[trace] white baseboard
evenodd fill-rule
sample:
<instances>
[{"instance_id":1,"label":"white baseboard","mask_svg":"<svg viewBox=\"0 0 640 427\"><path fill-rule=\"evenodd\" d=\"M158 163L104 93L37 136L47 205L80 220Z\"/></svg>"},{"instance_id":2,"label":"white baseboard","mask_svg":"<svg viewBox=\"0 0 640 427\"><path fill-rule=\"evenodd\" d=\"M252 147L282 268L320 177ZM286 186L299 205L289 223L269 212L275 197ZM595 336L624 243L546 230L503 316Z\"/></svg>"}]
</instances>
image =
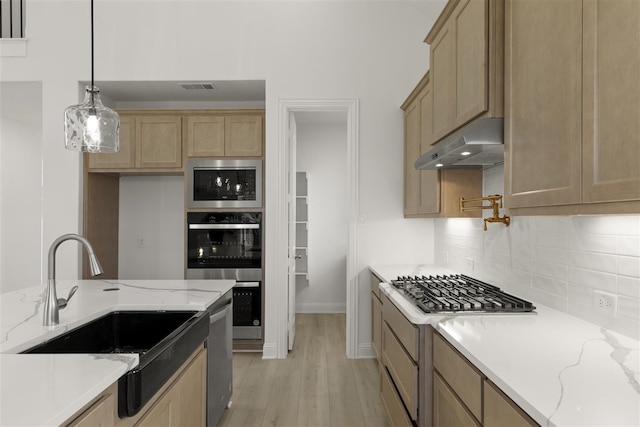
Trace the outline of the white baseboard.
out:
<instances>
[{"instance_id":1,"label":"white baseboard","mask_svg":"<svg viewBox=\"0 0 640 427\"><path fill-rule=\"evenodd\" d=\"M346 303L300 303L296 305L296 313L346 313Z\"/></svg>"},{"instance_id":2,"label":"white baseboard","mask_svg":"<svg viewBox=\"0 0 640 427\"><path fill-rule=\"evenodd\" d=\"M360 343L358 346L358 353L355 358L376 358L376 355L371 344L372 343Z\"/></svg>"},{"instance_id":3,"label":"white baseboard","mask_svg":"<svg viewBox=\"0 0 640 427\"><path fill-rule=\"evenodd\" d=\"M277 353L277 347L275 343L264 343L263 346L263 359L276 359L278 358Z\"/></svg>"}]
</instances>

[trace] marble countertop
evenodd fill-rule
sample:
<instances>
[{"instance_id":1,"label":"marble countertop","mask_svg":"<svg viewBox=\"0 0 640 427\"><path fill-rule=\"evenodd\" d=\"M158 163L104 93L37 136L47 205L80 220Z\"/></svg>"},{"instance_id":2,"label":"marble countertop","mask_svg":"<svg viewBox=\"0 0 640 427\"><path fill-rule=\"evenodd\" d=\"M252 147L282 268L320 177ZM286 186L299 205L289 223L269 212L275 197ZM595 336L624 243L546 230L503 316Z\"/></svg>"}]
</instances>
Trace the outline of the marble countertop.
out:
<instances>
[{"instance_id":1,"label":"marble countertop","mask_svg":"<svg viewBox=\"0 0 640 427\"><path fill-rule=\"evenodd\" d=\"M544 426L640 426L640 343L634 340L596 325L536 303L536 314L443 315L439 316L427 315L411 304L391 285L382 283L380 288L411 322L418 324L429 324L434 328L538 423ZM370 266L371 270L387 282L399 275L443 274L449 271L436 266Z\"/></svg>"},{"instance_id":2,"label":"marble countertop","mask_svg":"<svg viewBox=\"0 0 640 427\"><path fill-rule=\"evenodd\" d=\"M42 327L42 286L34 286L0 295L0 426L36 426L61 424L129 370L137 366L139 361L137 355L117 354L86 355L78 354L17 354L37 344L52 338L112 311L141 310L204 310L235 285L233 280L78 280L57 282L58 297L65 297L71 287L77 284L79 288L67 307L60 311L60 324L52 327Z\"/></svg>"}]
</instances>

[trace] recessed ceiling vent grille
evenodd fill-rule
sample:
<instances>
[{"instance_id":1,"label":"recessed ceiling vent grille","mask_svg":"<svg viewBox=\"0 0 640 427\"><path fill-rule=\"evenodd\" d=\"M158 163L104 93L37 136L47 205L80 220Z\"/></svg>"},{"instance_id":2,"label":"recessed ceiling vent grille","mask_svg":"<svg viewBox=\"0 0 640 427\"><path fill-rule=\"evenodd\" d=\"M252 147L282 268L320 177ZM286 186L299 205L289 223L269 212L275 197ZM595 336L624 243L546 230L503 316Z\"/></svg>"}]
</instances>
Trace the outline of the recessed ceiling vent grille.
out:
<instances>
[{"instance_id":1,"label":"recessed ceiling vent grille","mask_svg":"<svg viewBox=\"0 0 640 427\"><path fill-rule=\"evenodd\" d=\"M183 89L188 90L215 90L216 88L214 84L209 82L194 82L192 83L180 83L180 85Z\"/></svg>"}]
</instances>

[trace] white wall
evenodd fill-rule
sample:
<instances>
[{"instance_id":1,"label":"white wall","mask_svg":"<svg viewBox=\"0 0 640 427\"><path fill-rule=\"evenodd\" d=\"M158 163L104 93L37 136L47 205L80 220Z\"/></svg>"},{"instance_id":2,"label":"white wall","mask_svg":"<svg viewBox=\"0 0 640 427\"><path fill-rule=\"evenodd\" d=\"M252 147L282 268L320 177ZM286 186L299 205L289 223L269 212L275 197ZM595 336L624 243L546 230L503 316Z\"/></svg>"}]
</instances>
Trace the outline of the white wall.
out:
<instances>
[{"instance_id":1,"label":"white wall","mask_svg":"<svg viewBox=\"0 0 640 427\"><path fill-rule=\"evenodd\" d=\"M480 219L446 219L436 221L436 261L458 271L484 279L520 296L640 340L640 215L589 216L512 217L510 227L499 224L489 224L486 233ZM593 292L596 288L618 296L618 314L615 318L599 315L595 307ZM503 194L503 167L498 167L485 171L485 194ZM467 263L468 258L474 261L473 270Z\"/></svg>"},{"instance_id":2,"label":"white wall","mask_svg":"<svg viewBox=\"0 0 640 427\"><path fill-rule=\"evenodd\" d=\"M184 180L182 176L125 176L120 178L119 202L120 206L119 220L118 273L120 279L184 279L185 244L184 239L185 228L184 207Z\"/></svg>"},{"instance_id":3,"label":"white wall","mask_svg":"<svg viewBox=\"0 0 640 427\"><path fill-rule=\"evenodd\" d=\"M42 176L42 85L38 82L10 83L0 82L0 275L0 293L41 284L44 272L42 242L41 206L43 189Z\"/></svg>"},{"instance_id":4,"label":"white wall","mask_svg":"<svg viewBox=\"0 0 640 427\"><path fill-rule=\"evenodd\" d=\"M359 346L368 346L370 339L367 265L371 263L425 262L433 256L433 220L402 220L403 134L401 104L428 68L428 47L422 41L446 1L311 1L291 2L269 1L111 1L96 1L95 14L96 81L248 80L261 79L266 80L266 255L268 260L266 290L266 344L274 346L282 338L274 319L277 302L270 288L284 285L270 282L270 262L287 262L283 260L269 260L269 253L282 253L273 235L278 202L273 190L278 188L277 171L270 159L278 159L278 99L358 99L360 108L359 202L367 221L359 227ZM43 218L41 253L45 253L51 241L61 234L81 229L81 156L63 148L62 111L79 100L78 83L90 78L88 4L76 1L34 0L29 5L27 30L28 52L26 57L3 57L0 66L1 81L42 81L42 178L45 183L40 213ZM79 275L78 255L61 260L57 269L61 276Z\"/></svg>"},{"instance_id":5,"label":"white wall","mask_svg":"<svg viewBox=\"0 0 640 427\"><path fill-rule=\"evenodd\" d=\"M297 170L307 172L308 190L308 286L298 286L296 296L296 312L346 312L346 266L348 231L347 170L347 126L346 117L342 123L297 123Z\"/></svg>"}]
</instances>

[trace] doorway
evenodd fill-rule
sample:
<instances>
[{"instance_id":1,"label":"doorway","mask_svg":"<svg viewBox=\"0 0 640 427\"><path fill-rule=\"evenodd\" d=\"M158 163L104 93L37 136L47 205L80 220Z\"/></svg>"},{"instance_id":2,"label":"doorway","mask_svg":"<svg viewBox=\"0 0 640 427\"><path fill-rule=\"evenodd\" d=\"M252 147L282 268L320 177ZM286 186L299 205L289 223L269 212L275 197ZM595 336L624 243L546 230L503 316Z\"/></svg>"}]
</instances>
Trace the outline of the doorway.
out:
<instances>
[{"instance_id":1,"label":"doorway","mask_svg":"<svg viewBox=\"0 0 640 427\"><path fill-rule=\"evenodd\" d=\"M288 179L291 171L292 157L295 158L296 149L295 134L291 142L291 129L295 127L295 115L312 116L316 113L337 113L346 119L346 183L347 217L346 256L346 355L350 358L357 357L358 330L357 326L358 312L357 251L358 181L358 100L280 100L279 105L280 134L279 149L279 211L286 212L291 201L288 195ZM283 242L277 267L277 285L278 301L288 301L287 310L278 310L277 319L277 337L275 358L287 358L290 328L296 304L291 304L290 292L295 292L295 285L289 286L289 267L292 263L289 254L296 251L289 251L288 242ZM288 215L280 215L277 222L277 231L280 236L288 236ZM264 356L269 357L265 350Z\"/></svg>"}]
</instances>

